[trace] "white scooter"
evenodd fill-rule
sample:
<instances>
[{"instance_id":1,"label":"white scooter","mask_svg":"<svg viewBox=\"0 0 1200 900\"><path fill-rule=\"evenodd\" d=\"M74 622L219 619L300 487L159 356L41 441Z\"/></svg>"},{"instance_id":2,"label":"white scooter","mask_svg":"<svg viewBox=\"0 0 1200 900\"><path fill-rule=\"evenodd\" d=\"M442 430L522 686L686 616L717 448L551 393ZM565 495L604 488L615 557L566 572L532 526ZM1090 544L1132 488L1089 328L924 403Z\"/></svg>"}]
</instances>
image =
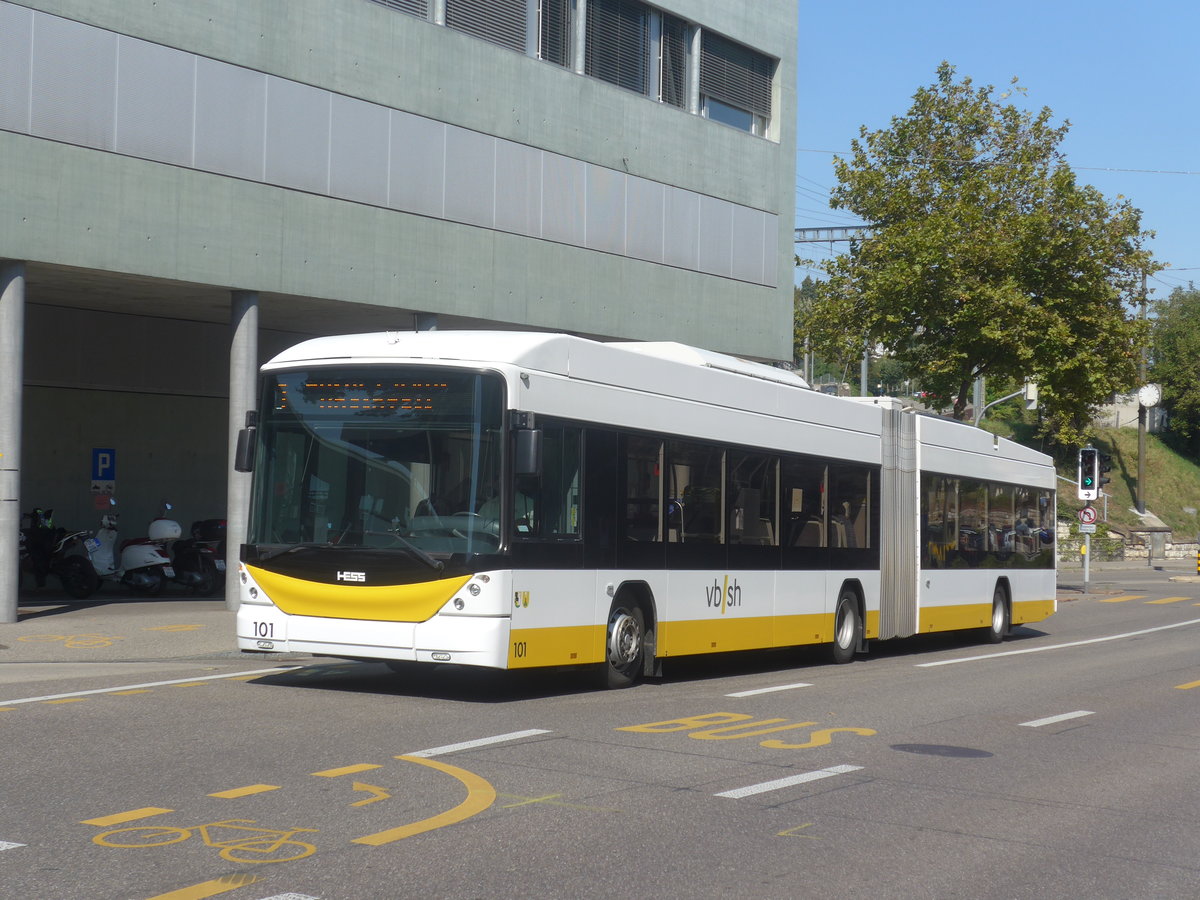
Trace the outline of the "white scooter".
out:
<instances>
[{"instance_id":1,"label":"white scooter","mask_svg":"<svg viewBox=\"0 0 1200 900\"><path fill-rule=\"evenodd\" d=\"M169 519L155 519L150 523L149 535L145 538L127 540L117 547L117 513L111 510L102 516L101 525L94 537L85 542L94 568L102 580L122 584L153 597L159 594L167 580L175 576L163 545L166 541L179 538L181 531L179 524Z\"/></svg>"}]
</instances>

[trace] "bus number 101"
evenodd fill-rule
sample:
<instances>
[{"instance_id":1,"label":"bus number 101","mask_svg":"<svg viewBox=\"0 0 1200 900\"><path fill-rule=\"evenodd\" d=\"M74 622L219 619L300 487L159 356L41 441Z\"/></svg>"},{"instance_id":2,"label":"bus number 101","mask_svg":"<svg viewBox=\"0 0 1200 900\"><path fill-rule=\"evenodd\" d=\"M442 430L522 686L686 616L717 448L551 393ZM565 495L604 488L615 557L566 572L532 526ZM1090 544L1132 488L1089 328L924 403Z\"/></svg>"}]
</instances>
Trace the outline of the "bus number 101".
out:
<instances>
[{"instance_id":1,"label":"bus number 101","mask_svg":"<svg viewBox=\"0 0 1200 900\"><path fill-rule=\"evenodd\" d=\"M254 638L274 638L273 628L275 623L269 622L256 622L253 622Z\"/></svg>"},{"instance_id":2,"label":"bus number 101","mask_svg":"<svg viewBox=\"0 0 1200 900\"><path fill-rule=\"evenodd\" d=\"M527 642L523 641L513 642L512 649L513 657L516 659L521 659L527 657Z\"/></svg>"}]
</instances>

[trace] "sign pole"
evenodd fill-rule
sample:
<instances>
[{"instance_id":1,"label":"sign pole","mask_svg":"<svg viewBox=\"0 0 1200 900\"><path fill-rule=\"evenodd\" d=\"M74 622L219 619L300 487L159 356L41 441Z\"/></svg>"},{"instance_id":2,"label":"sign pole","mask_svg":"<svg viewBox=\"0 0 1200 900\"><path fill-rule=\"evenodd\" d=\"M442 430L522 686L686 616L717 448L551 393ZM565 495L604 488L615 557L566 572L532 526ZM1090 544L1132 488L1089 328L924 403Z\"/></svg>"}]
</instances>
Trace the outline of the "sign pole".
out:
<instances>
[{"instance_id":1,"label":"sign pole","mask_svg":"<svg viewBox=\"0 0 1200 900\"><path fill-rule=\"evenodd\" d=\"M1090 576L1091 535L1090 533L1085 534L1084 553L1084 593L1088 592Z\"/></svg>"}]
</instances>

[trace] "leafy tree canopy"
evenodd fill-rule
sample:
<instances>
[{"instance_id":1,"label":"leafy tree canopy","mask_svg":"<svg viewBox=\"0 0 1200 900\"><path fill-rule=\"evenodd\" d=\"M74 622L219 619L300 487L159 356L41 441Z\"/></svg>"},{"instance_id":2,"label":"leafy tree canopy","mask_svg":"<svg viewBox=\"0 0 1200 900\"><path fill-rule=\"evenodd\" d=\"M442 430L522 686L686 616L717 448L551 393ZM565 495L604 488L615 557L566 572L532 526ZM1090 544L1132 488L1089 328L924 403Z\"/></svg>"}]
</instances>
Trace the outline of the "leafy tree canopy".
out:
<instances>
[{"instance_id":1,"label":"leafy tree canopy","mask_svg":"<svg viewBox=\"0 0 1200 900\"><path fill-rule=\"evenodd\" d=\"M1184 439L1193 451L1200 447L1200 291L1190 284L1187 289L1175 287L1167 299L1156 304L1157 315L1153 327L1153 378L1163 385L1163 404L1170 415L1170 430Z\"/></svg>"},{"instance_id":2,"label":"leafy tree canopy","mask_svg":"<svg viewBox=\"0 0 1200 900\"><path fill-rule=\"evenodd\" d=\"M1139 298L1142 276L1159 268L1143 245L1150 234L1141 229L1140 212L1122 198L1110 203L1094 187L1078 184L1058 148L1070 125L1053 125L1049 108L1033 114L1006 102L1010 94L957 79L953 65L941 63L934 83L917 91L909 111L878 132L862 128L848 159L835 159L837 180L830 206L851 211L873 226L873 235L851 244L849 251L824 264L828 280L817 283L817 299L804 308L799 325L817 351L829 358L855 359L866 345L886 351L936 396L953 398L954 415L964 417L975 377L1039 381L1044 429L1065 444L1081 440L1096 406L1133 384L1146 327L1126 307Z\"/></svg>"}]
</instances>

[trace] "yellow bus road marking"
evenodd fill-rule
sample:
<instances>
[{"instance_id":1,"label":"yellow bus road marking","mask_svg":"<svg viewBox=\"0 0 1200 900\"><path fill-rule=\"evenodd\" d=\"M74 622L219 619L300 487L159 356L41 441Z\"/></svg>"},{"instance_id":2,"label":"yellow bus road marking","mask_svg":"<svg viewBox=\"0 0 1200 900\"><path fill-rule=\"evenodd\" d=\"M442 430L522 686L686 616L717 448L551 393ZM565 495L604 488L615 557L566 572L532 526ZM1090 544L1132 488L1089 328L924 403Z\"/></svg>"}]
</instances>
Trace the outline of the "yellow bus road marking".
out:
<instances>
[{"instance_id":1,"label":"yellow bus road marking","mask_svg":"<svg viewBox=\"0 0 1200 900\"><path fill-rule=\"evenodd\" d=\"M1065 643L1039 646L1017 650L1005 651L924 663L913 664L917 667L928 668L967 662L973 662L1017 655L1063 649L1099 643L1200 624L1200 618L1182 622L1097 638Z\"/></svg>"},{"instance_id":2,"label":"yellow bus road marking","mask_svg":"<svg viewBox=\"0 0 1200 900\"><path fill-rule=\"evenodd\" d=\"M82 821L81 824L103 827L121 824L135 820L174 812L174 809L147 807L106 816Z\"/></svg>"},{"instance_id":3,"label":"yellow bus road marking","mask_svg":"<svg viewBox=\"0 0 1200 900\"><path fill-rule=\"evenodd\" d=\"M1191 599L1187 597L1168 597L1151 601L1147 601L1147 605L1160 605L1171 604L1184 601Z\"/></svg>"},{"instance_id":4,"label":"yellow bus road marking","mask_svg":"<svg viewBox=\"0 0 1200 900\"><path fill-rule=\"evenodd\" d=\"M365 763L311 773L311 776L331 778L360 773L366 771L381 768L379 764L365 764Z\"/></svg>"},{"instance_id":5,"label":"yellow bus road marking","mask_svg":"<svg viewBox=\"0 0 1200 900\"><path fill-rule=\"evenodd\" d=\"M1193 682L1187 683L1176 686L1176 689L1185 690L1200 687L1200 681L1195 681Z\"/></svg>"},{"instance_id":6,"label":"yellow bus road marking","mask_svg":"<svg viewBox=\"0 0 1200 900\"><path fill-rule=\"evenodd\" d=\"M800 784L861 770L861 766L845 765L837 765L814 771L761 783L715 794L714 796L735 799L739 799L761 793L773 791Z\"/></svg>"},{"instance_id":7,"label":"yellow bus road marking","mask_svg":"<svg viewBox=\"0 0 1200 900\"><path fill-rule=\"evenodd\" d=\"M148 900L201 900L244 887L260 881L260 876L236 874L221 877L221 878L155 896Z\"/></svg>"},{"instance_id":8,"label":"yellow bus road marking","mask_svg":"<svg viewBox=\"0 0 1200 900\"><path fill-rule=\"evenodd\" d=\"M1123 595L1115 597L1101 599L1100 602L1105 603L1116 603L1125 602L1138 599L1144 599L1145 595Z\"/></svg>"},{"instance_id":9,"label":"yellow bus road marking","mask_svg":"<svg viewBox=\"0 0 1200 900\"><path fill-rule=\"evenodd\" d=\"M256 678L271 674L289 672L301 667L297 666L285 666L245 672L232 673L221 675L204 676L199 679L181 679L122 686L27 698L0 700L0 706L43 702L69 698L117 693L121 691L137 689L145 689L203 681L226 680L242 678Z\"/></svg>"},{"instance_id":10,"label":"yellow bus road marking","mask_svg":"<svg viewBox=\"0 0 1200 900\"><path fill-rule=\"evenodd\" d=\"M496 800L496 792L491 784L476 774L441 762L415 756L396 756L397 759L426 766L456 777L467 789L467 798L453 809L417 822L354 839L353 843L375 846L379 846L439 828L459 823L490 808Z\"/></svg>"},{"instance_id":11,"label":"yellow bus road marking","mask_svg":"<svg viewBox=\"0 0 1200 900\"><path fill-rule=\"evenodd\" d=\"M226 799L234 799L272 791L282 789L278 786L265 784L257 784L213 793L209 794L210 797Z\"/></svg>"}]
</instances>

